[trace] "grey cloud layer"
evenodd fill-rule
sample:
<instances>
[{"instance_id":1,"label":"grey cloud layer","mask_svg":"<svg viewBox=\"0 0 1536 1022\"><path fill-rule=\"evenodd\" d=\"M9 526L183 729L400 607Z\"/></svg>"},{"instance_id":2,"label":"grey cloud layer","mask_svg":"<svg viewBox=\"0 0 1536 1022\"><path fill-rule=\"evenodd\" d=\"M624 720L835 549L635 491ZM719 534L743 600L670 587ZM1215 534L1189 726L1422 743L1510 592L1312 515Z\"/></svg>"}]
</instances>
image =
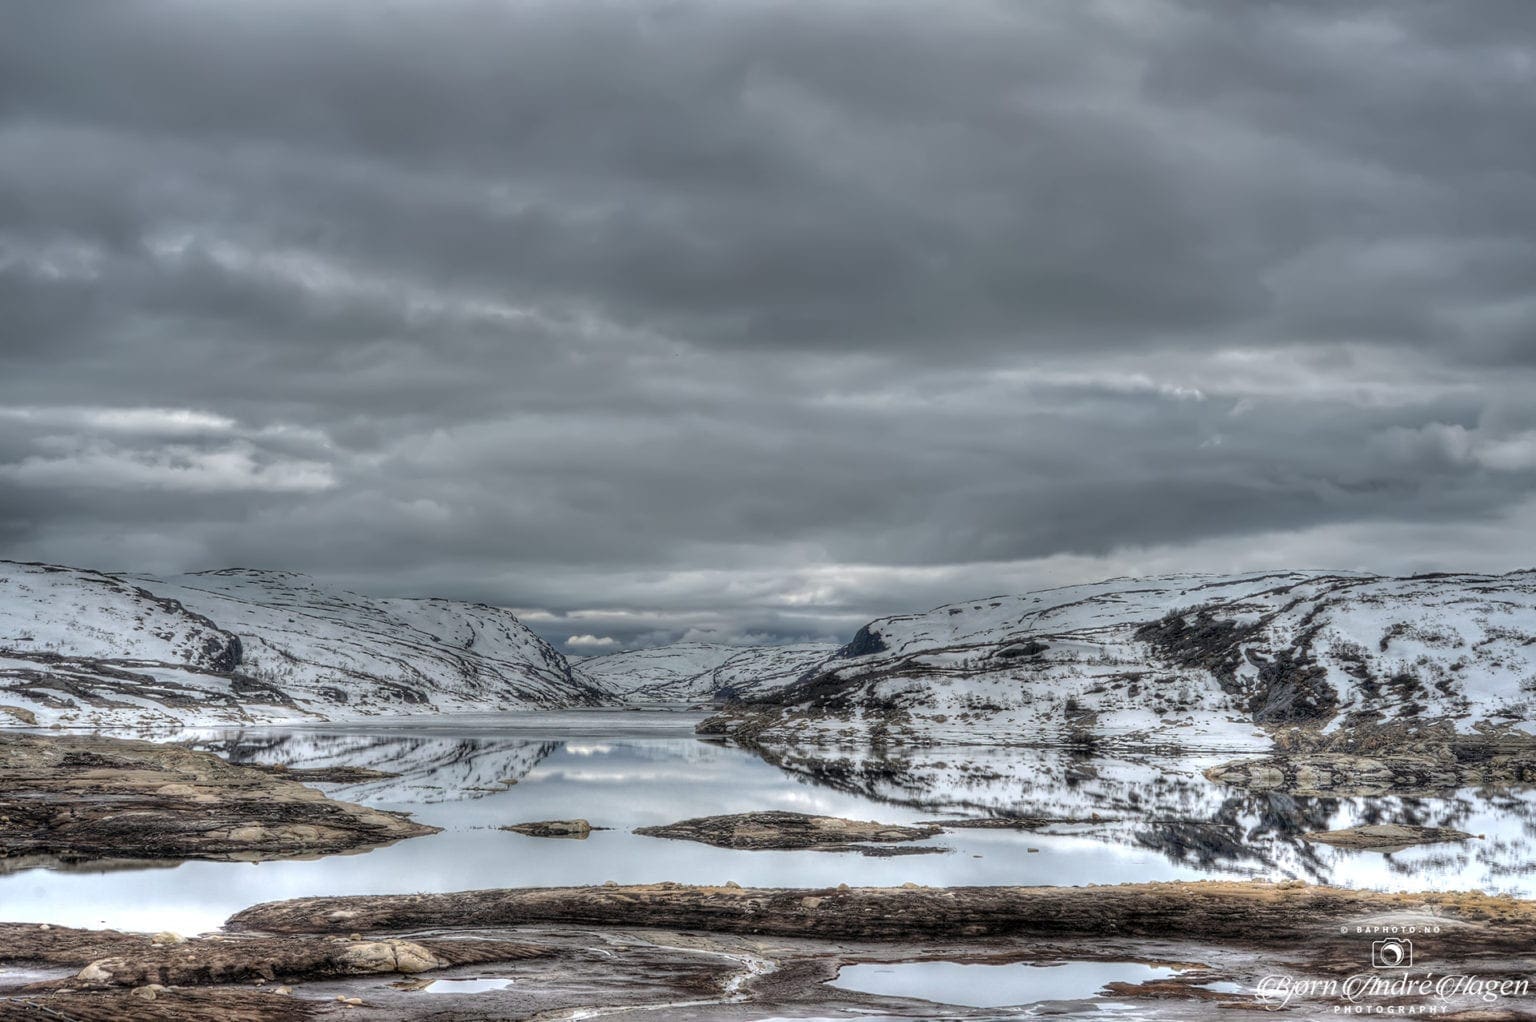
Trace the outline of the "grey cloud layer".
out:
<instances>
[{"instance_id":1,"label":"grey cloud layer","mask_svg":"<svg viewBox=\"0 0 1536 1022\"><path fill-rule=\"evenodd\" d=\"M0 53L0 554L151 568L252 564L302 568L384 591L429 591L545 608L547 634L649 639L694 630L801 637L839 633L861 616L1082 571L1241 566L1271 551L1353 557L1349 566L1490 563L1490 532L1521 536L1536 487L1536 298L1536 141L1536 13L1528 3L1101 2L907 3L128 2L11 5Z\"/></svg>"}]
</instances>

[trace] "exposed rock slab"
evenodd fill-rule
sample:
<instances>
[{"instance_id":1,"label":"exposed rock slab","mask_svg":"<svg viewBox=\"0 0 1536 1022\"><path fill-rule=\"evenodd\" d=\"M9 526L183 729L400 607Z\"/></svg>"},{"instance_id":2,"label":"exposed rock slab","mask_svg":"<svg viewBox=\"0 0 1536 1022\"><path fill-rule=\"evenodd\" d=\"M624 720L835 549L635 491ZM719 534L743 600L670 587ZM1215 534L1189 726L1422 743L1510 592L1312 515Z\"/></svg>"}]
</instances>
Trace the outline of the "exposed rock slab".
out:
<instances>
[{"instance_id":1,"label":"exposed rock slab","mask_svg":"<svg viewBox=\"0 0 1536 1022\"><path fill-rule=\"evenodd\" d=\"M396 814L331 799L292 780L230 764L212 754L175 746L94 736L9 734L0 739L0 870L125 860L254 860L303 857L372 848L438 830Z\"/></svg>"},{"instance_id":2,"label":"exposed rock slab","mask_svg":"<svg viewBox=\"0 0 1536 1022\"><path fill-rule=\"evenodd\" d=\"M552 820L527 822L503 826L499 829L536 837L578 839L585 840L593 830L604 830L608 828L592 827L586 819L574 819L572 820Z\"/></svg>"},{"instance_id":3,"label":"exposed rock slab","mask_svg":"<svg viewBox=\"0 0 1536 1022\"><path fill-rule=\"evenodd\" d=\"M0 998L0 1022L175 1022L298 1022L327 1014L328 1004L262 990L238 989L168 989L156 991L148 989L102 992L74 990L41 992L25 997Z\"/></svg>"},{"instance_id":4,"label":"exposed rock slab","mask_svg":"<svg viewBox=\"0 0 1536 1022\"><path fill-rule=\"evenodd\" d=\"M1354 850L1390 852L1425 844L1471 840L1473 835L1453 828L1403 825L1390 823L1366 825L1338 830L1307 833L1302 837L1306 840Z\"/></svg>"},{"instance_id":5,"label":"exposed rock slab","mask_svg":"<svg viewBox=\"0 0 1536 1022\"><path fill-rule=\"evenodd\" d=\"M441 894L304 898L252 906L229 919L227 928L282 933L321 933L418 930L451 921L455 926L494 927L556 922L571 925L668 927L724 933L897 941L1015 936L1170 936L1188 932L1212 941L1235 940L1258 945L1315 939L1336 921L1420 910L1479 925L1489 946L1528 948L1536 938L1536 903L1477 894L1400 894L1286 883L1208 881L1077 887L828 888L802 889L654 885L488 890Z\"/></svg>"},{"instance_id":6,"label":"exposed rock slab","mask_svg":"<svg viewBox=\"0 0 1536 1022\"><path fill-rule=\"evenodd\" d=\"M1134 962L1176 968L1177 976L1144 984L1112 984L1101 1000L1060 1001L1041 1010L1081 1017L1110 1008L1119 1019L1210 1022L1273 1006L1255 993L1262 977L1279 974L1302 981L1286 1017L1329 1018L1352 1003L1310 981L1338 979L1351 969L1369 970L1376 926L1431 926L1418 946L1427 959L1465 966L1498 983L1523 978L1536 929L1536 904L1475 894L1387 894L1288 884L1208 882L1061 888L740 889L662 885L478 892L442 895L305 899L256 907L230 920L232 928L260 925L268 930L156 949L151 938L135 935L0 928L0 942L13 945L35 939L50 946L29 953L88 970L102 949L123 958L171 955L188 947L232 961L253 957L319 958L324 962L297 993L316 1013L347 1015L352 1004L379 1020L549 1018L637 1007L678 1022L746 1022L771 1016L934 1018L934 1004L914 999L841 990L825 985L846 964L941 961L975 964ZM42 992L59 981L33 985L26 997L81 1007L72 1018L280 1018L215 1013L227 992L222 976L251 974L232 968L173 990L152 982L132 989L107 984L69 995ZM421 979L456 976L451 967L390 984L368 968L389 967L391 955L374 947L412 944L411 956L454 962L459 951L482 956L459 976L514 978L513 986L486 994L424 995ZM1490 1007L1473 992L1445 1003L1443 1018L1529 1018L1519 998ZM148 991L152 1007L173 996L184 1013L151 1015L133 1004ZM944 1007L947 1019L994 1019L996 1010ZM14 990L0 990L0 1019L38 1017L17 1012ZM534 948L533 958L515 958L518 944ZM131 1009L113 1017L102 1005Z\"/></svg>"},{"instance_id":7,"label":"exposed rock slab","mask_svg":"<svg viewBox=\"0 0 1536 1022\"><path fill-rule=\"evenodd\" d=\"M942 831L932 824L900 825L779 811L767 811L694 818L669 825L637 828L634 833L650 836L695 841L720 847L740 850L797 849L826 850L861 850L858 845L914 841L933 837Z\"/></svg>"},{"instance_id":8,"label":"exposed rock slab","mask_svg":"<svg viewBox=\"0 0 1536 1022\"><path fill-rule=\"evenodd\" d=\"M0 961L45 963L79 968L73 978L37 984L32 988L104 989L155 984L178 986L305 980L329 977L400 973L411 975L462 965L535 958L549 952L525 941L438 938L368 939L310 935L254 936L209 936L173 941L143 934L0 922Z\"/></svg>"}]
</instances>

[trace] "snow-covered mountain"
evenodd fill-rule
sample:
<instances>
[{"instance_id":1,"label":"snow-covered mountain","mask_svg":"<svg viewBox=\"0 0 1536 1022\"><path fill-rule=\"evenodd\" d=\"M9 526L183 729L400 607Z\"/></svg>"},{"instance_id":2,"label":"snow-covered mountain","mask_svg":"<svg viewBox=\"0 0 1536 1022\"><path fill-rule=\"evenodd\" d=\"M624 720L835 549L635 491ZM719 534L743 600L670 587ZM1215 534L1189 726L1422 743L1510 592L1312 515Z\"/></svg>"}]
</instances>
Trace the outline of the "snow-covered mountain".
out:
<instances>
[{"instance_id":1,"label":"snow-covered mountain","mask_svg":"<svg viewBox=\"0 0 1536 1022\"><path fill-rule=\"evenodd\" d=\"M504 609L439 600L377 599L331 588L299 574L231 569L166 578L109 574L48 565L0 562L0 720L72 726L120 726L332 719L414 712L562 707L598 703L600 692L558 653Z\"/></svg>"},{"instance_id":2,"label":"snow-covered mountain","mask_svg":"<svg viewBox=\"0 0 1536 1022\"><path fill-rule=\"evenodd\" d=\"M873 621L811 675L757 705L729 709L700 727L769 743L895 741L948 744L1118 743L1230 749L1267 747L1276 731L1295 726L1325 734L1391 725L1416 732L1525 733L1536 715L1536 570L1499 575L1441 574L1404 578L1313 572L1124 579L972 601Z\"/></svg>"},{"instance_id":3,"label":"snow-covered mountain","mask_svg":"<svg viewBox=\"0 0 1536 1022\"><path fill-rule=\"evenodd\" d=\"M606 654L579 661L579 670L625 701L636 703L690 703L757 698L787 686L835 653L837 646L830 644L800 644L748 647L692 642Z\"/></svg>"}]
</instances>

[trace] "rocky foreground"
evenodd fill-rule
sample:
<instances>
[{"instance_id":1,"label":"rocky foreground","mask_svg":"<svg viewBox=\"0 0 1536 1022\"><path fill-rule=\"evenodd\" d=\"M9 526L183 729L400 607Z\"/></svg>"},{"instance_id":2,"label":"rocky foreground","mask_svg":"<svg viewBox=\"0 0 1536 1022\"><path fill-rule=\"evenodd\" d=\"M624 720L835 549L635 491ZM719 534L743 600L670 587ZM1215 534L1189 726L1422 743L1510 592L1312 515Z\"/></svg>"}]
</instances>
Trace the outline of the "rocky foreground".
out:
<instances>
[{"instance_id":1,"label":"rocky foreground","mask_svg":"<svg viewBox=\"0 0 1536 1022\"><path fill-rule=\"evenodd\" d=\"M1075 888L898 888L758 889L664 885L477 891L452 894L313 898L257 905L232 917L224 934L189 940L11 924L0 927L0 961L55 974L0 990L0 1017L292 1019L344 1013L358 1018L449 1020L547 1018L643 1007L648 1018L745 1020L777 1015L933 1017L934 1005L905 998L853 993L825 985L845 964L938 960L983 963L1137 962L1174 969L1172 978L1111 985L1096 1004L1091 991L1043 1007L1060 1017L1097 1017L1107 1003L1120 1019L1232 1019L1234 1011L1286 1007L1286 1017L1317 1018L1354 1005L1433 1008L1442 1019L1530 1018L1529 953L1536 944L1536 904L1475 894L1388 894L1291 884L1206 882ZM1349 976L1372 976L1372 946L1381 932L1414 933L1418 969L1391 975L1466 973L1475 983L1405 992L1346 987ZM454 978L508 981L446 998ZM985 1009L945 1008L945 1018L997 1017ZM1279 992L1267 977L1286 978Z\"/></svg>"},{"instance_id":2,"label":"rocky foreground","mask_svg":"<svg viewBox=\"0 0 1536 1022\"><path fill-rule=\"evenodd\" d=\"M212 754L169 745L94 736L10 734L0 737L0 871L50 867L102 866L115 863L199 859L252 861L313 856L366 849L437 831L403 816L332 799L284 775L232 765Z\"/></svg>"}]
</instances>

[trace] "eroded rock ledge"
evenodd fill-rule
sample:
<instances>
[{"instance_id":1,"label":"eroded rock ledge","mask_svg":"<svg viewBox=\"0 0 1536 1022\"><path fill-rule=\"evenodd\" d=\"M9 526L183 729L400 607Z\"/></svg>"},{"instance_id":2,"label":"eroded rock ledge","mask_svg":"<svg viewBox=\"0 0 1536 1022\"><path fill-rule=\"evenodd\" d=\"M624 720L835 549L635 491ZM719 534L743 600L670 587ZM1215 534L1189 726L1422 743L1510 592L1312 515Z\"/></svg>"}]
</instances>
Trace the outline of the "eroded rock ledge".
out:
<instances>
[{"instance_id":1,"label":"eroded rock ledge","mask_svg":"<svg viewBox=\"0 0 1536 1022\"><path fill-rule=\"evenodd\" d=\"M327 933L418 930L444 925L496 928L550 923L623 927L660 927L740 934L892 941L1027 936L1167 937L1192 933L1206 940L1276 945L1316 940L1342 920L1409 912L1430 912L1443 919L1471 924L1466 932L1486 948L1529 948L1536 939L1536 903L1474 893L1397 894L1287 883L1205 881L1078 887L831 888L801 889L653 885L487 890L440 894L305 898L257 905L236 914L225 924L229 930L280 933Z\"/></svg>"},{"instance_id":2,"label":"eroded rock ledge","mask_svg":"<svg viewBox=\"0 0 1536 1022\"><path fill-rule=\"evenodd\" d=\"M11 733L0 742L0 872L33 867L134 860L255 860L302 857L366 849L437 831L399 815L330 799L320 792L284 777L230 764L215 755L171 745L87 735L47 736Z\"/></svg>"}]
</instances>

